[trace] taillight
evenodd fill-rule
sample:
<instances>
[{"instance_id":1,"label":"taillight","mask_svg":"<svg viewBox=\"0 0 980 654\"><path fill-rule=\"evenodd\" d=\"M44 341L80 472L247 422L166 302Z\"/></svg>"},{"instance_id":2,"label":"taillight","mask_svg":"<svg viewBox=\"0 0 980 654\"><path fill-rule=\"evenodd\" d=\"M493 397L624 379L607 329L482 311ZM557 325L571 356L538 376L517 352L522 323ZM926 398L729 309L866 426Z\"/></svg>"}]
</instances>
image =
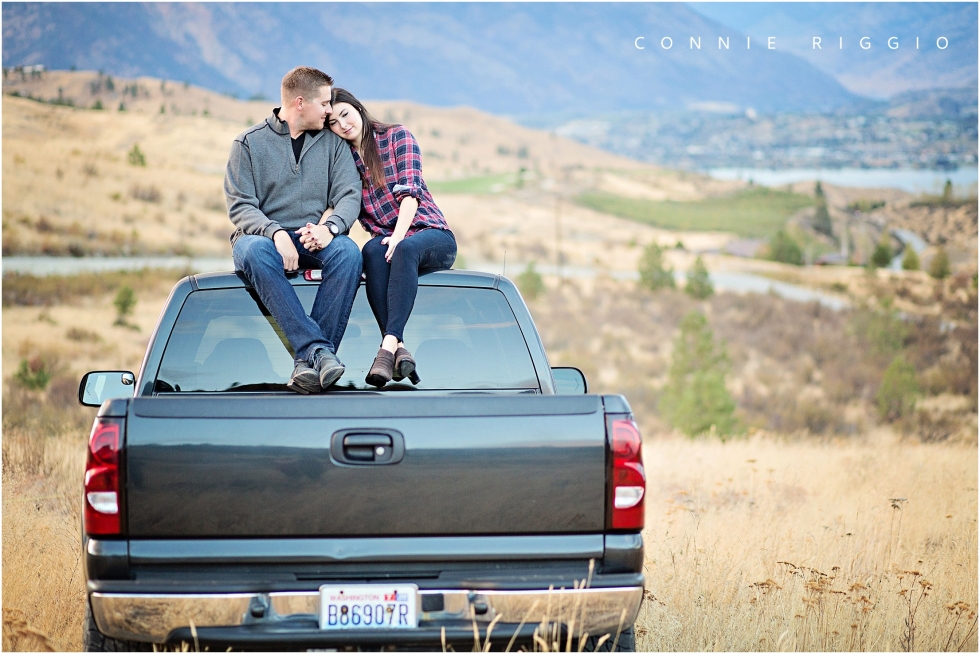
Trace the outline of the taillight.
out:
<instances>
[{"instance_id":1,"label":"taillight","mask_svg":"<svg viewBox=\"0 0 980 654\"><path fill-rule=\"evenodd\" d=\"M611 528L620 529L641 530L644 524L645 473L642 460L642 440L637 426L632 419L616 419L611 422L612 476L610 491L611 496Z\"/></svg>"},{"instance_id":2,"label":"taillight","mask_svg":"<svg viewBox=\"0 0 980 654\"><path fill-rule=\"evenodd\" d=\"M117 535L121 533L119 498L119 458L121 427L119 419L105 418L96 418L89 440L84 486L85 496L84 525L86 533L90 535Z\"/></svg>"}]
</instances>

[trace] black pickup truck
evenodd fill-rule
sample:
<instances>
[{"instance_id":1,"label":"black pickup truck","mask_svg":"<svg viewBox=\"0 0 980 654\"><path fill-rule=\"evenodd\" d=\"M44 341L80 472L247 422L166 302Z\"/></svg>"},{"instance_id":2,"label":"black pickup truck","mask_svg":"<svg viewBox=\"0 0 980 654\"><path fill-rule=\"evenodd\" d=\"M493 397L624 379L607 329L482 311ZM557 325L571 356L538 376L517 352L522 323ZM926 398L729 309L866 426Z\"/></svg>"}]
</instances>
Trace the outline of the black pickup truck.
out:
<instances>
[{"instance_id":1,"label":"black pickup truck","mask_svg":"<svg viewBox=\"0 0 980 654\"><path fill-rule=\"evenodd\" d=\"M447 270L421 277L417 302L404 336L415 352L421 384L392 383L380 391L363 383L381 337L361 287L339 353L348 370L329 393L298 397L285 388L293 363L287 341L248 284L235 273L200 274L178 281L163 309L137 376L125 371L89 372L80 383L79 400L87 406L100 406L91 434L86 468L83 542L88 595L85 643L87 651L145 650L163 646L273 650L409 648L534 647L633 650L633 627L643 596L644 475L639 431L622 395L587 395L584 377L575 369L551 368L526 306L514 285L503 276ZM309 311L317 282L297 274L292 284Z\"/></svg>"}]
</instances>

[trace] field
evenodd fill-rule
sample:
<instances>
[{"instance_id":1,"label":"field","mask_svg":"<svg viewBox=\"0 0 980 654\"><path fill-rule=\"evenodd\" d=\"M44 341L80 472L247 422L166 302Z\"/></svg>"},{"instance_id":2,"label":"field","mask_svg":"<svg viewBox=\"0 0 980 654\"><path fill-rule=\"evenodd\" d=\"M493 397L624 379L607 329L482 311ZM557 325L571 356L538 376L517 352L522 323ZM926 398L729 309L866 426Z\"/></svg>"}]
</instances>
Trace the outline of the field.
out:
<instances>
[{"instance_id":1,"label":"field","mask_svg":"<svg viewBox=\"0 0 980 654\"><path fill-rule=\"evenodd\" d=\"M977 479L975 427L969 406L950 409L960 428L938 443L867 422L851 436L813 436L806 430L751 429L752 434L723 442L715 438L689 440L670 430L657 416L650 390L635 385L618 350L612 358L578 354L604 364L587 371L594 391L625 391L636 408L644 435L648 482L646 544L647 595L637 625L638 647L653 650L977 650ZM136 370L150 331L176 273L143 272L82 280L77 287L12 278L4 287L3 579L4 650L80 649L84 591L79 547L80 491L87 431L93 413L74 404L77 375L96 366ZM562 337L579 329L558 330L563 308L594 301L595 288L608 295L609 287L579 288L569 283L559 290L549 278L547 294L530 304L555 365L573 358L580 344ZM45 392L27 390L12 381L20 359L44 361L54 375ZM684 308L684 296L639 299L649 307L637 322L659 321L668 326ZM113 289L123 283L138 290L136 310L129 322L140 329L114 325ZM762 297L749 311L789 311L778 298ZM643 361L655 361L659 355L646 341L635 344ZM711 311L722 316L735 296L716 299ZM583 334L586 341L604 343L604 328ZM754 383L740 362L735 385ZM624 299L603 310L638 311ZM625 298L636 294L625 284L616 289ZM634 341L630 332L618 342Z\"/></svg>"},{"instance_id":2,"label":"field","mask_svg":"<svg viewBox=\"0 0 980 654\"><path fill-rule=\"evenodd\" d=\"M760 438L722 444L715 441L651 440L644 451L648 480L646 547L647 598L637 625L639 650L705 651L788 650L841 651L976 650L977 552L976 451L974 447L917 445L877 433L848 442L813 442Z\"/></svg>"},{"instance_id":3,"label":"field","mask_svg":"<svg viewBox=\"0 0 980 654\"><path fill-rule=\"evenodd\" d=\"M466 108L438 109L398 101L369 104L382 120L407 124L425 152L426 178L457 237L462 259L516 278L533 263L565 271L523 289L553 365L576 365L585 372L591 392L626 394L644 434L647 472L646 597L637 625L637 646L652 650L977 650L977 367L976 206L919 206L904 192L824 187L831 217L863 249L873 248L886 226L914 229L929 242L924 265L943 241L953 262L953 276L937 281L920 271L866 270L854 267L800 267L720 254L738 236L765 236L789 222L795 229L808 230L813 182L773 192L634 162ZM117 88L137 88L123 110L96 72L53 71L36 80L4 82L3 106L3 254L64 256L161 254L231 256L221 184L230 139L269 110L269 103L241 102L179 83L150 79L116 80ZM3 277L3 531L3 650L79 650L84 596L80 550L80 495L87 435L95 412L76 405L77 380L87 369L137 370L156 319L179 272L145 271L44 278L10 274ZM730 432L691 440L672 427L663 406L680 326L689 313L700 312L724 356L724 387L735 405ZM700 255L710 271L760 274L831 294L850 303L842 312L770 295L721 293L700 301L675 288L652 293L630 280L650 243L665 246L664 264L684 273ZM885 411L880 391L897 361L908 370L898 412ZM117 292L124 286L134 290L135 309L118 321ZM872 215L846 209L865 201ZM75 107L50 103L61 92ZM361 244L367 235L356 227L351 236Z\"/></svg>"},{"instance_id":4,"label":"field","mask_svg":"<svg viewBox=\"0 0 980 654\"><path fill-rule=\"evenodd\" d=\"M686 202L668 201L654 201L646 199L623 197L603 192L586 193L576 197L576 202L587 207L645 223L661 228L677 230L728 231L747 237L769 236L783 227L788 219L801 209L812 205L813 201L808 195L764 188L752 188L727 195Z\"/></svg>"},{"instance_id":5,"label":"field","mask_svg":"<svg viewBox=\"0 0 980 654\"><path fill-rule=\"evenodd\" d=\"M513 173L504 173L493 175L471 177L455 180L448 180L433 182L427 184L432 192L438 194L444 193L471 194L481 195L500 192L517 186L520 180L520 175Z\"/></svg>"}]
</instances>

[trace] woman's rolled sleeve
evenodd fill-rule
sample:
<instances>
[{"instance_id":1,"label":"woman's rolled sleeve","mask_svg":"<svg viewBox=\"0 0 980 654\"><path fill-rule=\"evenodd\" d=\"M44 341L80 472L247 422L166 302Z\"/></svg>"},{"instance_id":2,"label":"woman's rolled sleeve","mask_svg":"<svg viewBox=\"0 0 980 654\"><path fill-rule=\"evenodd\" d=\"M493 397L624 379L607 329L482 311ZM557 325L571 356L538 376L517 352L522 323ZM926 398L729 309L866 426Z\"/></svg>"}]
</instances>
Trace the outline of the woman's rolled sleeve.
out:
<instances>
[{"instance_id":1,"label":"woman's rolled sleeve","mask_svg":"<svg viewBox=\"0 0 980 654\"><path fill-rule=\"evenodd\" d=\"M395 183L392 188L392 194L396 202L400 204L405 197L412 197L421 202L423 185L421 167L421 153L417 142L410 132L403 128L396 128L397 130L392 136L394 149L395 169Z\"/></svg>"}]
</instances>

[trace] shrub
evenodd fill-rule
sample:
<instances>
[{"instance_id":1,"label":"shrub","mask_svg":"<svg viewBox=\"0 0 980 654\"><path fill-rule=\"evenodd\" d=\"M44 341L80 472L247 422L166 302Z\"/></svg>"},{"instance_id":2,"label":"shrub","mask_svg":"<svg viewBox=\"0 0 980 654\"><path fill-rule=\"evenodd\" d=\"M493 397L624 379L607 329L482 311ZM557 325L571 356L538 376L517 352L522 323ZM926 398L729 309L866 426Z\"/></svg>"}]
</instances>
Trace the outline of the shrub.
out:
<instances>
[{"instance_id":1,"label":"shrub","mask_svg":"<svg viewBox=\"0 0 980 654\"><path fill-rule=\"evenodd\" d=\"M117 319L113 324L123 326L128 326L127 317L132 313L137 301L133 289L127 285L120 288L115 297L113 303L117 310Z\"/></svg>"},{"instance_id":2,"label":"shrub","mask_svg":"<svg viewBox=\"0 0 980 654\"><path fill-rule=\"evenodd\" d=\"M877 209L885 206L886 202L882 200L859 199L847 205L847 211L869 213Z\"/></svg>"},{"instance_id":3,"label":"shrub","mask_svg":"<svg viewBox=\"0 0 980 654\"><path fill-rule=\"evenodd\" d=\"M707 269L701 257L697 256L694 265L687 273L687 282L685 291L694 298L703 300L708 298L715 292Z\"/></svg>"},{"instance_id":4,"label":"shrub","mask_svg":"<svg viewBox=\"0 0 980 654\"><path fill-rule=\"evenodd\" d=\"M804 254L798 243L784 231L780 230L770 239L769 248L769 258L774 261L801 266L804 262Z\"/></svg>"},{"instance_id":5,"label":"shrub","mask_svg":"<svg viewBox=\"0 0 980 654\"><path fill-rule=\"evenodd\" d=\"M146 161L144 153L140 149L138 144L134 144L127 154L128 160L131 165L145 167L146 165Z\"/></svg>"},{"instance_id":6,"label":"shrub","mask_svg":"<svg viewBox=\"0 0 980 654\"><path fill-rule=\"evenodd\" d=\"M948 255L944 247L940 246L930 263L928 273L936 279L943 279L947 277L951 274L951 267Z\"/></svg>"},{"instance_id":7,"label":"shrub","mask_svg":"<svg viewBox=\"0 0 980 654\"><path fill-rule=\"evenodd\" d=\"M880 268L884 268L888 266L895 255L891 247L889 234L886 230L871 256L871 263L873 267Z\"/></svg>"},{"instance_id":8,"label":"shrub","mask_svg":"<svg viewBox=\"0 0 980 654\"><path fill-rule=\"evenodd\" d=\"M25 359L21 359L18 370L15 373L13 378L15 382L26 389L35 390L43 390L48 384L51 379L51 372L47 363L41 356L34 356L29 360Z\"/></svg>"},{"instance_id":9,"label":"shrub","mask_svg":"<svg viewBox=\"0 0 980 654\"><path fill-rule=\"evenodd\" d=\"M153 185L145 186L145 187L135 183L130 189L129 194L132 198L149 203L159 203L162 198L162 194L159 188Z\"/></svg>"},{"instance_id":10,"label":"shrub","mask_svg":"<svg viewBox=\"0 0 980 654\"><path fill-rule=\"evenodd\" d=\"M72 327L66 332L66 337L71 340L81 342L100 343L104 339L96 332L77 327Z\"/></svg>"},{"instance_id":11,"label":"shrub","mask_svg":"<svg viewBox=\"0 0 980 654\"><path fill-rule=\"evenodd\" d=\"M545 288L543 280L540 274L536 271L534 262L531 262L517 278L517 285L523 295L533 300L545 293Z\"/></svg>"},{"instance_id":12,"label":"shrub","mask_svg":"<svg viewBox=\"0 0 980 654\"><path fill-rule=\"evenodd\" d=\"M876 396L879 412L883 419L893 421L909 414L914 410L916 395L920 392L916 379L914 366L898 354L886 370L880 387Z\"/></svg>"},{"instance_id":13,"label":"shrub","mask_svg":"<svg viewBox=\"0 0 980 654\"><path fill-rule=\"evenodd\" d=\"M894 311L888 307L883 311L876 311L864 309L855 312L852 321L854 331L872 355L883 357L885 361L895 356L901 351L910 335L910 328Z\"/></svg>"},{"instance_id":14,"label":"shrub","mask_svg":"<svg viewBox=\"0 0 980 654\"><path fill-rule=\"evenodd\" d=\"M902 269L910 271L915 271L920 269L920 260L914 248L910 245L906 245L902 261Z\"/></svg>"},{"instance_id":15,"label":"shrub","mask_svg":"<svg viewBox=\"0 0 980 654\"><path fill-rule=\"evenodd\" d=\"M651 290L658 290L664 288L672 288L676 286L672 268L665 268L663 260L663 249L656 243L652 243L645 248L640 260L638 267L641 285Z\"/></svg>"},{"instance_id":16,"label":"shrub","mask_svg":"<svg viewBox=\"0 0 980 654\"><path fill-rule=\"evenodd\" d=\"M672 360L668 375L668 382L661 401L662 411L673 426L692 436L712 431L720 435L732 434L736 426L734 417L735 403L725 385L725 376L731 366L724 346L716 343L704 315L696 311L692 311L685 315L680 324L680 333L675 340Z\"/></svg>"}]
</instances>

